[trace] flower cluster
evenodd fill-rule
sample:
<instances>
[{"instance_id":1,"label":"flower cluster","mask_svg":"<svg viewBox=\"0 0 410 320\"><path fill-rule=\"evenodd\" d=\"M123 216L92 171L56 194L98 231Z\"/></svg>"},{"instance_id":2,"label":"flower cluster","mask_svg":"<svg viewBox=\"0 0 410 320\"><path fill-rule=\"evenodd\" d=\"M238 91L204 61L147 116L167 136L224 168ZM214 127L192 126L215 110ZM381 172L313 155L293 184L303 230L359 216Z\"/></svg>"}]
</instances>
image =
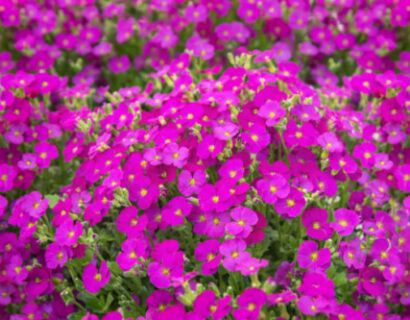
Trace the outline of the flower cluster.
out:
<instances>
[{"instance_id":1,"label":"flower cluster","mask_svg":"<svg viewBox=\"0 0 410 320\"><path fill-rule=\"evenodd\" d=\"M35 0L0 2L0 112L0 319L162 320L255 319L410 320L410 144L410 44L408 40L410 5L407 1L327 1L261 0L153 1Z\"/></svg>"}]
</instances>

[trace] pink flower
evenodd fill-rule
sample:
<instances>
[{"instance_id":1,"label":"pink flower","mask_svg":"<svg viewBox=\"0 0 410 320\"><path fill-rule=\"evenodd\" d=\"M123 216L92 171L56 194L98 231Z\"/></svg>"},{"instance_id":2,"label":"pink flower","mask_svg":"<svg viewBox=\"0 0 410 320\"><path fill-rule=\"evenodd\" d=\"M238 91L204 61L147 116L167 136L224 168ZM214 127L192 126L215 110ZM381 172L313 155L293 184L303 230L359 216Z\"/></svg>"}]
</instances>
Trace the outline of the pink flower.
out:
<instances>
[{"instance_id":1,"label":"pink flower","mask_svg":"<svg viewBox=\"0 0 410 320\"><path fill-rule=\"evenodd\" d=\"M184 223L184 218L190 214L192 206L184 197L174 197L166 204L162 210L162 215L164 220L167 224L172 226L181 225Z\"/></svg>"},{"instance_id":2,"label":"pink flower","mask_svg":"<svg viewBox=\"0 0 410 320\"><path fill-rule=\"evenodd\" d=\"M193 174L189 171L187 170L183 170L180 174L178 180L178 188L181 193L185 196L189 196L193 194L198 194L206 180L206 175L204 171L200 170L196 170Z\"/></svg>"},{"instance_id":3,"label":"pink flower","mask_svg":"<svg viewBox=\"0 0 410 320\"><path fill-rule=\"evenodd\" d=\"M222 258L219 252L219 248L220 244L218 240L210 239L198 244L195 249L195 258L199 261L206 261L202 265L201 271L203 275L210 275L216 273L217 269L220 264Z\"/></svg>"},{"instance_id":4,"label":"pink flower","mask_svg":"<svg viewBox=\"0 0 410 320\"><path fill-rule=\"evenodd\" d=\"M99 270L97 268L95 264L91 263L84 268L83 274L82 278L84 286L87 291L91 293L95 293L99 292L101 288L102 288L109 282L111 274L106 262L102 260Z\"/></svg>"},{"instance_id":5,"label":"pink flower","mask_svg":"<svg viewBox=\"0 0 410 320\"><path fill-rule=\"evenodd\" d=\"M205 21L208 15L207 10L205 6L201 4L200 4L196 6L192 5L188 5L185 10L185 15L186 19L190 22L196 23Z\"/></svg>"},{"instance_id":6,"label":"pink flower","mask_svg":"<svg viewBox=\"0 0 410 320\"><path fill-rule=\"evenodd\" d=\"M72 246L76 244L77 243L77 239L81 236L83 232L83 228L81 222L76 220L75 224L71 219L67 219L64 223L59 226L56 231L55 240L61 245Z\"/></svg>"},{"instance_id":7,"label":"pink flower","mask_svg":"<svg viewBox=\"0 0 410 320\"><path fill-rule=\"evenodd\" d=\"M252 210L248 208L242 206L234 208L231 212L231 216L235 222L228 223L226 227L228 232L232 234L238 238L245 238L251 233L253 226L257 223L258 219L257 214Z\"/></svg>"},{"instance_id":8,"label":"pink flower","mask_svg":"<svg viewBox=\"0 0 410 320\"><path fill-rule=\"evenodd\" d=\"M297 260L300 267L306 269L310 268L313 270L325 270L330 267L331 262L330 257L331 259L331 253L329 248L323 248L319 250L319 246L315 241L308 240L299 245Z\"/></svg>"},{"instance_id":9,"label":"pink flower","mask_svg":"<svg viewBox=\"0 0 410 320\"><path fill-rule=\"evenodd\" d=\"M302 223L307 229L307 235L314 239L319 240L326 240L330 238L333 232L330 228L330 226L327 222L328 214L326 210L319 208L313 207L306 210L303 214L302 219Z\"/></svg>"},{"instance_id":10,"label":"pink flower","mask_svg":"<svg viewBox=\"0 0 410 320\"><path fill-rule=\"evenodd\" d=\"M124 55L123 55L119 57L112 57L109 61L108 66L109 64L109 69L114 73L120 73L125 72L129 69L131 64L129 59L128 56Z\"/></svg>"},{"instance_id":11,"label":"pink flower","mask_svg":"<svg viewBox=\"0 0 410 320\"><path fill-rule=\"evenodd\" d=\"M51 243L47 248L45 254L45 256L46 264L49 269L55 269L58 267L63 267L64 265L68 260L71 256L71 252L69 248L65 246L61 246L57 243Z\"/></svg>"},{"instance_id":12,"label":"pink flower","mask_svg":"<svg viewBox=\"0 0 410 320\"><path fill-rule=\"evenodd\" d=\"M342 236L349 236L353 231L355 227L359 224L360 220L360 219L356 211L351 210L343 208L338 208L340 209L335 210L334 215L335 219L339 221L337 222L333 222L329 225Z\"/></svg>"},{"instance_id":13,"label":"pink flower","mask_svg":"<svg viewBox=\"0 0 410 320\"><path fill-rule=\"evenodd\" d=\"M5 164L0 164L0 192L6 192L12 189L14 180L16 178L17 174L17 173L14 167L9 166Z\"/></svg>"},{"instance_id":14,"label":"pink flower","mask_svg":"<svg viewBox=\"0 0 410 320\"><path fill-rule=\"evenodd\" d=\"M185 147L180 147L175 143L170 143L165 146L165 147L163 151L163 160L164 164L169 165L173 165L178 168L182 168L186 163L188 158L189 152L189 150Z\"/></svg>"},{"instance_id":15,"label":"pink flower","mask_svg":"<svg viewBox=\"0 0 410 320\"><path fill-rule=\"evenodd\" d=\"M123 209L119 215L117 219L117 227L119 231L125 233L129 238L133 238L141 235L144 231L144 230L148 223L148 217L144 214L138 217L138 209L133 206L129 207Z\"/></svg>"},{"instance_id":16,"label":"pink flower","mask_svg":"<svg viewBox=\"0 0 410 320\"><path fill-rule=\"evenodd\" d=\"M37 152L37 166L40 168L46 168L50 166L50 160L56 159L58 156L58 150L55 145L50 144L46 142L41 142L36 145L33 149L36 154Z\"/></svg>"}]
</instances>

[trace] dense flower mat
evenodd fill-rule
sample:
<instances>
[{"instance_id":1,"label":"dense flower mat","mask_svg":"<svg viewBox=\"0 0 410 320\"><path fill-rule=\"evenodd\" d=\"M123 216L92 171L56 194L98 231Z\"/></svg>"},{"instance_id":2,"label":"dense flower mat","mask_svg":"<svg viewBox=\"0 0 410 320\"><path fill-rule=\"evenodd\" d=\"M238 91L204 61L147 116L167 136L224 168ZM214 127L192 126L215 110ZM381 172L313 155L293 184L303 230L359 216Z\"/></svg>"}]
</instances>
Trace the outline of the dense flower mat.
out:
<instances>
[{"instance_id":1,"label":"dense flower mat","mask_svg":"<svg viewBox=\"0 0 410 320\"><path fill-rule=\"evenodd\" d=\"M56 319L112 320L129 319L150 320L255 319L410 320L410 145L409 141L410 83L410 1L404 0L239 0L210 0L198 1L172 0L133 1L75 0L0 0L0 319L27 320Z\"/></svg>"}]
</instances>

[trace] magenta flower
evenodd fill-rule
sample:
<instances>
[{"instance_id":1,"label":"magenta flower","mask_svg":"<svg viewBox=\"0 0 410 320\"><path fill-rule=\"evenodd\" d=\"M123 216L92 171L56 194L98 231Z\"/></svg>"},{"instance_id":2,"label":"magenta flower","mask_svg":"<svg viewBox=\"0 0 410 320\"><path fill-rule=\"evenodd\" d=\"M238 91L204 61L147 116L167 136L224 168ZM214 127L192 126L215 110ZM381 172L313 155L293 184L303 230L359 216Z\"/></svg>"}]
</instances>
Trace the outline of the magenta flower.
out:
<instances>
[{"instance_id":1,"label":"magenta flower","mask_svg":"<svg viewBox=\"0 0 410 320\"><path fill-rule=\"evenodd\" d=\"M23 259L18 255L13 255L8 262L7 267L7 274L10 279L17 284L21 285L28 276L28 272L26 267L23 264Z\"/></svg>"},{"instance_id":2,"label":"magenta flower","mask_svg":"<svg viewBox=\"0 0 410 320\"><path fill-rule=\"evenodd\" d=\"M129 197L131 201L136 201L139 208L143 210L148 209L152 204L156 202L159 196L159 191L158 186L152 183L149 177L144 176L134 180L129 188Z\"/></svg>"},{"instance_id":3,"label":"magenta flower","mask_svg":"<svg viewBox=\"0 0 410 320\"><path fill-rule=\"evenodd\" d=\"M359 224L360 220L360 219L356 211L351 210L343 208L342 208L335 210L334 215L335 219L339 221L330 223L330 225L332 229L339 233L342 236L349 236L353 231L355 227Z\"/></svg>"},{"instance_id":4,"label":"magenta flower","mask_svg":"<svg viewBox=\"0 0 410 320\"><path fill-rule=\"evenodd\" d=\"M250 151L249 152L253 153L257 153L267 146L270 142L271 138L268 132L267 133L264 126L258 124L254 124L248 129L250 130L245 132L241 135L245 143L245 148Z\"/></svg>"},{"instance_id":5,"label":"magenta flower","mask_svg":"<svg viewBox=\"0 0 410 320\"><path fill-rule=\"evenodd\" d=\"M8 204L8 200L4 197L0 195L0 217L1 219L4 215L6 211Z\"/></svg>"},{"instance_id":6,"label":"magenta flower","mask_svg":"<svg viewBox=\"0 0 410 320\"><path fill-rule=\"evenodd\" d=\"M257 186L258 194L260 194L264 202L271 204L275 204L278 198L283 199L289 195L290 189L289 185L287 181L283 176L279 174L275 174L268 180L262 179L257 182Z\"/></svg>"},{"instance_id":7,"label":"magenta flower","mask_svg":"<svg viewBox=\"0 0 410 320\"><path fill-rule=\"evenodd\" d=\"M341 143L337 137L333 132L325 132L319 136L317 142L318 140L319 145L321 145L323 149L327 150L331 152L341 152L343 151L343 147Z\"/></svg>"},{"instance_id":8,"label":"magenta flower","mask_svg":"<svg viewBox=\"0 0 410 320\"><path fill-rule=\"evenodd\" d=\"M276 283L285 287L290 287L292 278L293 278L294 274L295 262L293 262L283 261L278 267L275 274L274 279Z\"/></svg>"},{"instance_id":9,"label":"magenta flower","mask_svg":"<svg viewBox=\"0 0 410 320\"><path fill-rule=\"evenodd\" d=\"M14 167L9 166L5 164L0 164L0 192L6 192L12 189L14 180L16 178L17 174L17 173Z\"/></svg>"},{"instance_id":10,"label":"magenta flower","mask_svg":"<svg viewBox=\"0 0 410 320\"><path fill-rule=\"evenodd\" d=\"M117 227L120 232L125 233L127 237L132 238L140 236L143 232L148 223L148 217L144 214L138 217L138 209L135 206L129 207L123 209L119 215L117 219Z\"/></svg>"},{"instance_id":11,"label":"magenta flower","mask_svg":"<svg viewBox=\"0 0 410 320\"><path fill-rule=\"evenodd\" d=\"M108 65L110 70L114 73L118 74L119 73L125 72L130 68L131 64L130 60L129 60L128 56L124 55L123 55L119 57L112 57L109 61Z\"/></svg>"},{"instance_id":12,"label":"magenta flower","mask_svg":"<svg viewBox=\"0 0 410 320\"><path fill-rule=\"evenodd\" d=\"M196 223L193 230L195 233L208 235L208 237L219 238L225 235L226 224L230 221L230 216L228 212L209 212L205 213L202 213L196 216Z\"/></svg>"},{"instance_id":13,"label":"magenta flower","mask_svg":"<svg viewBox=\"0 0 410 320\"><path fill-rule=\"evenodd\" d=\"M190 214L192 206L184 197L174 197L166 204L162 210L162 216L164 220L167 224L172 226L181 225L184 223L184 218Z\"/></svg>"},{"instance_id":14,"label":"magenta flower","mask_svg":"<svg viewBox=\"0 0 410 320\"><path fill-rule=\"evenodd\" d=\"M245 238L251 233L253 226L257 223L258 219L257 214L252 210L248 208L242 206L234 208L231 212L231 217L236 222L231 222L226 225L227 231L231 234L238 238Z\"/></svg>"},{"instance_id":15,"label":"magenta flower","mask_svg":"<svg viewBox=\"0 0 410 320\"><path fill-rule=\"evenodd\" d=\"M269 295L268 297L268 301L270 305L285 304L296 299L297 299L297 297L292 291L288 290L278 293L274 293Z\"/></svg>"},{"instance_id":16,"label":"magenta flower","mask_svg":"<svg viewBox=\"0 0 410 320\"><path fill-rule=\"evenodd\" d=\"M85 289L89 292L93 294L99 292L101 288L102 288L109 282L111 274L106 262L102 261L99 270L94 263L91 263L84 268L83 274L82 278Z\"/></svg>"},{"instance_id":17,"label":"magenta flower","mask_svg":"<svg viewBox=\"0 0 410 320\"><path fill-rule=\"evenodd\" d=\"M326 210L317 207L313 207L306 210L303 214L302 219L302 223L307 230L307 235L314 239L319 240L326 240L330 238L333 232L330 228L330 226L327 222L328 214Z\"/></svg>"},{"instance_id":18,"label":"magenta flower","mask_svg":"<svg viewBox=\"0 0 410 320\"><path fill-rule=\"evenodd\" d=\"M198 157L201 159L206 159L210 157L214 159L221 152L223 148L223 143L212 135L206 134L198 145L197 152Z\"/></svg>"},{"instance_id":19,"label":"magenta flower","mask_svg":"<svg viewBox=\"0 0 410 320\"><path fill-rule=\"evenodd\" d=\"M157 244L152 253L152 257L154 261L149 264L147 271L149 277L152 284L158 288L167 288L171 286L173 279L177 278L182 276L184 271L183 264L184 261L183 256L183 252L179 251L179 243L175 240L167 240L163 242L158 244Z\"/></svg>"},{"instance_id":20,"label":"magenta flower","mask_svg":"<svg viewBox=\"0 0 410 320\"><path fill-rule=\"evenodd\" d=\"M178 168L182 168L186 163L189 155L189 150L185 147L180 147L175 143L169 143L164 147L162 157L163 155L163 163L167 165L173 165Z\"/></svg>"},{"instance_id":21,"label":"magenta flower","mask_svg":"<svg viewBox=\"0 0 410 320\"><path fill-rule=\"evenodd\" d=\"M231 122L227 122L223 125L219 125L214 128L214 134L216 138L223 141L227 141L232 139L233 138L238 134L239 130L238 126L234 124Z\"/></svg>"},{"instance_id":22,"label":"magenta flower","mask_svg":"<svg viewBox=\"0 0 410 320\"><path fill-rule=\"evenodd\" d=\"M198 194L206 181L206 176L205 172L201 170L197 170L193 173L187 170L183 170L179 175L178 182L178 188L181 193L185 196L189 196L193 194Z\"/></svg>"},{"instance_id":23,"label":"magenta flower","mask_svg":"<svg viewBox=\"0 0 410 320\"><path fill-rule=\"evenodd\" d=\"M331 253L329 248L323 248L319 250L319 246L315 241L308 240L299 245L297 260L300 267L304 269L321 270L325 270L330 267L331 261Z\"/></svg>"},{"instance_id":24,"label":"magenta flower","mask_svg":"<svg viewBox=\"0 0 410 320\"><path fill-rule=\"evenodd\" d=\"M20 198L22 210L23 209L31 216L37 219L43 215L45 215L44 214L48 207L49 201L48 199L42 199L42 196L40 192L36 191L32 191L32 192L28 194L21 198Z\"/></svg>"},{"instance_id":25,"label":"magenta flower","mask_svg":"<svg viewBox=\"0 0 410 320\"><path fill-rule=\"evenodd\" d=\"M200 4L196 6L192 5L188 5L185 10L185 15L186 19L190 22L196 23L205 21L208 15L207 10L205 6L201 4Z\"/></svg>"},{"instance_id":26,"label":"magenta flower","mask_svg":"<svg viewBox=\"0 0 410 320\"><path fill-rule=\"evenodd\" d=\"M127 271L133 268L137 264L143 264L143 262L147 257L147 247L148 243L143 239L127 239L122 243L121 247L122 251L117 256L116 260L119 266L123 271Z\"/></svg>"},{"instance_id":27,"label":"magenta flower","mask_svg":"<svg viewBox=\"0 0 410 320\"><path fill-rule=\"evenodd\" d=\"M371 267L367 267L360 270L360 276L359 281L363 282L362 283L363 288L367 293L368 294L372 296L379 296L385 294L385 293L387 289L385 285L384 284L382 273L379 269Z\"/></svg>"},{"instance_id":28,"label":"magenta flower","mask_svg":"<svg viewBox=\"0 0 410 320\"><path fill-rule=\"evenodd\" d=\"M268 265L268 261L265 259L259 259L251 257L247 257L245 256L239 259L241 260L238 263L238 271L240 271L242 275L247 276L258 273L260 269L265 267Z\"/></svg>"},{"instance_id":29,"label":"magenta flower","mask_svg":"<svg viewBox=\"0 0 410 320\"><path fill-rule=\"evenodd\" d=\"M364 143L356 145L353 151L353 155L355 158L360 160L361 164L364 168L370 168L373 166L374 162L374 155L377 151L377 146L373 144L368 142L364 142Z\"/></svg>"},{"instance_id":30,"label":"magenta flower","mask_svg":"<svg viewBox=\"0 0 410 320\"><path fill-rule=\"evenodd\" d=\"M218 171L219 175L223 178L230 178L235 180L236 181L242 179L244 172L244 168L243 161L240 159L229 159L224 163Z\"/></svg>"},{"instance_id":31,"label":"magenta flower","mask_svg":"<svg viewBox=\"0 0 410 320\"><path fill-rule=\"evenodd\" d=\"M152 39L152 41L158 44L161 48L168 49L172 48L177 44L178 40L178 36L173 32L171 27L167 26L162 28L158 31L158 32Z\"/></svg>"},{"instance_id":32,"label":"magenta flower","mask_svg":"<svg viewBox=\"0 0 410 320\"><path fill-rule=\"evenodd\" d=\"M53 145L46 142L41 142L34 146L34 152L37 153L37 159L36 163L39 168L46 168L50 166L50 160L56 159L58 156L58 149Z\"/></svg>"},{"instance_id":33,"label":"magenta flower","mask_svg":"<svg viewBox=\"0 0 410 320\"><path fill-rule=\"evenodd\" d=\"M71 256L71 252L69 248L65 246L61 246L57 243L51 243L47 248L45 254L45 256L46 264L49 269L55 269L58 267L63 267L64 265L68 260Z\"/></svg>"},{"instance_id":34,"label":"magenta flower","mask_svg":"<svg viewBox=\"0 0 410 320\"><path fill-rule=\"evenodd\" d=\"M286 114L286 110L282 107L281 106L279 102L275 101L269 101L264 104L258 111L258 115L266 119L266 126L271 127L278 123L285 115Z\"/></svg>"},{"instance_id":35,"label":"magenta flower","mask_svg":"<svg viewBox=\"0 0 410 320\"><path fill-rule=\"evenodd\" d=\"M195 313L200 315L202 320L211 317L216 320L224 319L228 315L232 308L230 305L231 298L228 294L222 298L217 300L214 292L210 290L206 290L198 295L193 304L193 308Z\"/></svg>"},{"instance_id":36,"label":"magenta flower","mask_svg":"<svg viewBox=\"0 0 410 320\"><path fill-rule=\"evenodd\" d=\"M312 297L316 297L321 296L325 297L329 299L333 298L335 296L334 285L333 281L327 278L326 273L305 273L302 283L299 288L300 293Z\"/></svg>"},{"instance_id":37,"label":"magenta flower","mask_svg":"<svg viewBox=\"0 0 410 320\"><path fill-rule=\"evenodd\" d=\"M274 205L276 212L285 218L290 219L295 217L299 215L302 211L302 210L306 203L302 192L293 187L291 187L289 193L286 198L282 199L278 199Z\"/></svg>"},{"instance_id":38,"label":"magenta flower","mask_svg":"<svg viewBox=\"0 0 410 320\"><path fill-rule=\"evenodd\" d=\"M308 315L313 316L319 313L324 312L325 312L328 307L329 301L323 297L313 298L309 296L302 296L297 302L298 307L302 313Z\"/></svg>"},{"instance_id":39,"label":"magenta flower","mask_svg":"<svg viewBox=\"0 0 410 320\"><path fill-rule=\"evenodd\" d=\"M217 187L210 184L206 184L202 189L199 194L198 198L200 207L203 211L208 212L216 211L219 212L224 211L230 207L230 203L227 201L230 195L228 189L228 193L223 192L227 190L222 190L222 188L216 188L220 186L218 185Z\"/></svg>"},{"instance_id":40,"label":"magenta flower","mask_svg":"<svg viewBox=\"0 0 410 320\"><path fill-rule=\"evenodd\" d=\"M82 235L83 231L83 227L80 221L76 221L75 224L71 219L67 219L58 227L56 231L55 238L56 242L60 244L60 245L71 246L75 245L77 242L78 238Z\"/></svg>"},{"instance_id":41,"label":"magenta flower","mask_svg":"<svg viewBox=\"0 0 410 320\"><path fill-rule=\"evenodd\" d=\"M246 243L242 240L238 239L230 239L222 243L220 247L220 253L224 256L223 265L227 270L233 272L238 271L238 264L241 259L245 258L250 256L249 252L245 252L246 247Z\"/></svg>"},{"instance_id":42,"label":"magenta flower","mask_svg":"<svg viewBox=\"0 0 410 320\"><path fill-rule=\"evenodd\" d=\"M255 320L259 318L259 313L262 306L266 303L267 299L267 295L263 290L256 288L247 288L238 298L237 302L239 308L233 311L233 316L237 319L243 319Z\"/></svg>"},{"instance_id":43,"label":"magenta flower","mask_svg":"<svg viewBox=\"0 0 410 320\"><path fill-rule=\"evenodd\" d=\"M203 275L210 275L215 273L220 263L222 258L219 252L220 242L214 239L210 239L198 244L195 249L195 258L199 261L205 261L202 266L201 270Z\"/></svg>"}]
</instances>

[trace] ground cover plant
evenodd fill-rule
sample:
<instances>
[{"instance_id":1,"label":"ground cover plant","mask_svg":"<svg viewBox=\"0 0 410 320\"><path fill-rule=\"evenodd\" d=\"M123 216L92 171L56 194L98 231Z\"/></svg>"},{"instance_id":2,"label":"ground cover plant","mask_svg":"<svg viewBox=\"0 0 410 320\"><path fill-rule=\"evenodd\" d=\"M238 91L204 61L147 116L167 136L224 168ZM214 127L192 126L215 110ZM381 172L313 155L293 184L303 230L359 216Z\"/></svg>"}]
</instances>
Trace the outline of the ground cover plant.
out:
<instances>
[{"instance_id":1,"label":"ground cover plant","mask_svg":"<svg viewBox=\"0 0 410 320\"><path fill-rule=\"evenodd\" d=\"M380 0L282 0L203 0L134 0L0 0L0 319L141 320L261 319L410 320L410 145L409 141L410 83L410 1Z\"/></svg>"}]
</instances>

